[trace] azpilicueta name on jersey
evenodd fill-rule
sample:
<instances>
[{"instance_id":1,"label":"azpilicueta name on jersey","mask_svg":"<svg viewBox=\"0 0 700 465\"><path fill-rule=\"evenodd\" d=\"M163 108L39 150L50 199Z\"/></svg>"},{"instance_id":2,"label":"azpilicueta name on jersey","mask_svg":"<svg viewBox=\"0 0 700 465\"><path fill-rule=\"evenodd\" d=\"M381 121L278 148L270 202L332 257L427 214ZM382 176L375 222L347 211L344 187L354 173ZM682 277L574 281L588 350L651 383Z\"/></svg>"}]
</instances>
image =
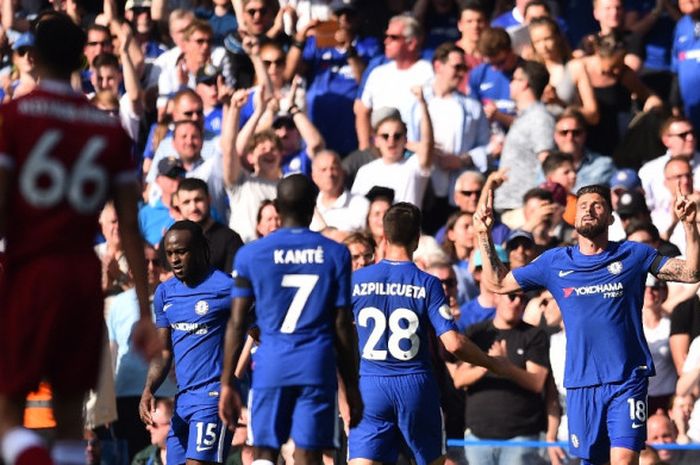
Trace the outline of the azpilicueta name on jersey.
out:
<instances>
[{"instance_id":1,"label":"azpilicueta name on jersey","mask_svg":"<svg viewBox=\"0 0 700 465\"><path fill-rule=\"evenodd\" d=\"M397 283L371 282L356 283L353 288L353 297L358 296L380 295L389 296L398 296L422 299L426 298L426 291L424 287L409 284Z\"/></svg>"}]
</instances>

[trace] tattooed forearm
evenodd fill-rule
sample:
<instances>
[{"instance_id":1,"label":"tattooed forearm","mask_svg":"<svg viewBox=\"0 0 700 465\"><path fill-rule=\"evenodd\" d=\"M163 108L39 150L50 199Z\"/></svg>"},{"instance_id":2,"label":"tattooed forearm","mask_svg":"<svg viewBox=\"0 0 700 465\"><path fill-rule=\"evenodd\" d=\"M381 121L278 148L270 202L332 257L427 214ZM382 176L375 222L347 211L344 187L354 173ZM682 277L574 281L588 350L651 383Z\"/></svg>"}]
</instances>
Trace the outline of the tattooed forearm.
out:
<instances>
[{"instance_id":1,"label":"tattooed forearm","mask_svg":"<svg viewBox=\"0 0 700 465\"><path fill-rule=\"evenodd\" d=\"M657 275L658 278L669 281L674 281L690 283L697 282L700 280L700 272L689 268L687 261L675 258L670 258L663 266Z\"/></svg>"},{"instance_id":2,"label":"tattooed forearm","mask_svg":"<svg viewBox=\"0 0 700 465\"><path fill-rule=\"evenodd\" d=\"M480 235L479 239L481 243L481 250L487 250L487 260L489 261L491 268L500 281L508 272L508 268L501 262L495 249L495 246L489 235Z\"/></svg>"}]
</instances>

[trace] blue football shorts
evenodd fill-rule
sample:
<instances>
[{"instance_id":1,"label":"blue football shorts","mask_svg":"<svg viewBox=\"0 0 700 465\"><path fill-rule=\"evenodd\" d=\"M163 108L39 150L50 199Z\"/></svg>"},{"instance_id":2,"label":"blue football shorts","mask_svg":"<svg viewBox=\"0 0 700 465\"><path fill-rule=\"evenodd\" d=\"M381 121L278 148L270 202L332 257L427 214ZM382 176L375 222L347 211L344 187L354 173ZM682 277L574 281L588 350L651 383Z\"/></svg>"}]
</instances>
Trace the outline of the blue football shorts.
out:
<instances>
[{"instance_id":1,"label":"blue football shorts","mask_svg":"<svg viewBox=\"0 0 700 465\"><path fill-rule=\"evenodd\" d=\"M567 389L567 410L569 429L569 444L571 454L584 459L583 463L600 464L607 463L610 458L610 447L618 447L638 451L642 450L646 439L647 399L648 377L636 375L627 380L617 383L609 383L593 386Z\"/></svg>"},{"instance_id":2,"label":"blue football shorts","mask_svg":"<svg viewBox=\"0 0 700 465\"><path fill-rule=\"evenodd\" d=\"M333 386L283 386L272 388L252 388L248 395L249 420L248 431L248 444L257 447L278 449L291 437L297 448L308 450L325 450L339 447L339 439L337 396L337 388Z\"/></svg>"},{"instance_id":3,"label":"blue football shorts","mask_svg":"<svg viewBox=\"0 0 700 465\"><path fill-rule=\"evenodd\" d=\"M439 390L432 374L412 374L398 376L361 376L360 381L360 389L364 404L364 414L361 422L357 427L350 430L348 442L349 459L360 458L383 462L395 463L404 442L413 454L418 465L427 465L445 453L445 436L439 400Z\"/></svg>"}]
</instances>

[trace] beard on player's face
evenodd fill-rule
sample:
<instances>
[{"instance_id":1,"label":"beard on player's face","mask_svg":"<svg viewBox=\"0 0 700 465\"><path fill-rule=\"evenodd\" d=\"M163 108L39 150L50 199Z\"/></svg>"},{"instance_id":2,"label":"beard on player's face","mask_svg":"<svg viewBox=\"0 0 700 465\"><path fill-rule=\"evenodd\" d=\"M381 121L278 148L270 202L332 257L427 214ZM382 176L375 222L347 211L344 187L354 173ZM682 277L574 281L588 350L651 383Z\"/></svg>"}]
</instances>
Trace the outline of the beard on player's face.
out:
<instances>
[{"instance_id":1,"label":"beard on player's face","mask_svg":"<svg viewBox=\"0 0 700 465\"><path fill-rule=\"evenodd\" d=\"M588 239L593 239L601 235L606 231L608 226L606 222L602 218L598 217L592 221L584 222L582 221L576 228L577 233L582 236Z\"/></svg>"}]
</instances>

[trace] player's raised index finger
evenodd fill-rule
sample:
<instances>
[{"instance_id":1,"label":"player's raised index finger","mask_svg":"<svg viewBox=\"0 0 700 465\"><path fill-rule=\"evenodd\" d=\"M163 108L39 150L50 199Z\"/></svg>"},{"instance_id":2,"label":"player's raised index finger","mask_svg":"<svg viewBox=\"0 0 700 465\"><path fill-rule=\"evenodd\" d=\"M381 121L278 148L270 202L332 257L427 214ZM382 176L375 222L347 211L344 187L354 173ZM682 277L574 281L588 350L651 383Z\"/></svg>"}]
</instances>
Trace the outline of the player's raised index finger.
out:
<instances>
[{"instance_id":1,"label":"player's raised index finger","mask_svg":"<svg viewBox=\"0 0 700 465\"><path fill-rule=\"evenodd\" d=\"M493 190L489 187L487 191L486 204L487 209L492 209L493 203Z\"/></svg>"}]
</instances>

